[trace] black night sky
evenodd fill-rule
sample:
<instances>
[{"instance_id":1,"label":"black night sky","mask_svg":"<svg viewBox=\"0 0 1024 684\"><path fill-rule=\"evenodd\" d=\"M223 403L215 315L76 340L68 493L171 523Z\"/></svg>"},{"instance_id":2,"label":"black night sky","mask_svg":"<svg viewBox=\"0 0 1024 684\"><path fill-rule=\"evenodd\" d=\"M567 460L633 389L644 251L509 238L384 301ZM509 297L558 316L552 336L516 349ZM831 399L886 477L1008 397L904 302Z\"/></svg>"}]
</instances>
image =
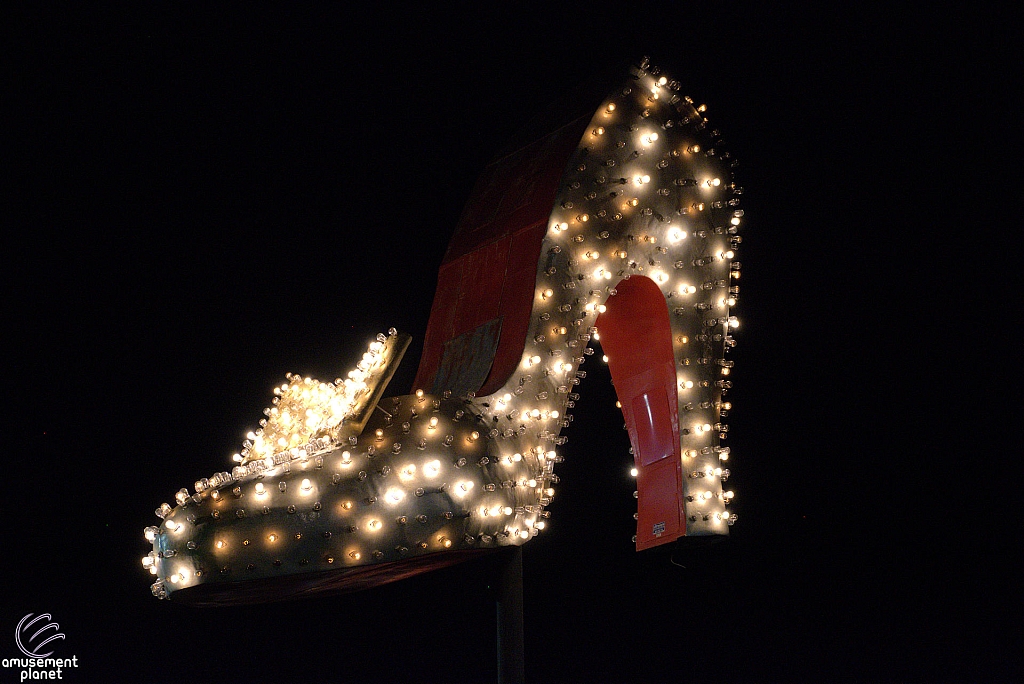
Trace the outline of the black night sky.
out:
<instances>
[{"instance_id":1,"label":"black night sky","mask_svg":"<svg viewBox=\"0 0 1024 684\"><path fill-rule=\"evenodd\" d=\"M5 108L4 325L6 405L2 435L6 468L0 506L0 634L9 634L25 613L50 612L67 637L57 655L79 657L70 681L487 682L495 679L495 625L488 563L471 563L358 594L253 607L197 610L151 598L142 530L177 489L224 468L288 370L331 380L351 365L373 335L394 326L416 338L389 393L410 390L442 255L479 171L525 120L587 77L649 56L703 103L737 159L746 219L729 445L738 521L727 543L634 553L628 443L604 368L591 359L571 428L550 527L524 548L528 682L735 681L977 682L1021 680L1022 584L1009 559L1021 541L1005 513L1019 453L1002 438L999 323L984 305L1011 291L1007 269L993 275L991 179L997 163L985 121L1005 51L1005 18L872 14L847 7L742 9L731 3L575 3L573 10L523 5L501 11L414 8L262 10L153 2L140 9L40 12L7 18L2 62ZM0 635L0 658L18 656L13 640Z\"/></svg>"}]
</instances>

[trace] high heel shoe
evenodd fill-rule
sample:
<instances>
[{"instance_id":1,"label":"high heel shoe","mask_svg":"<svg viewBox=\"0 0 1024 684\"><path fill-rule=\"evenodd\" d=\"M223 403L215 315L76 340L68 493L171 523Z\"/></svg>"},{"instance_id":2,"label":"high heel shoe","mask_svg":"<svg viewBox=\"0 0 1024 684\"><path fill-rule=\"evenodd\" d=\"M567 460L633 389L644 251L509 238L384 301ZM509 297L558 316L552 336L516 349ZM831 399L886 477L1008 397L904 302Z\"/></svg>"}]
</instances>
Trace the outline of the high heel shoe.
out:
<instances>
[{"instance_id":1,"label":"high heel shoe","mask_svg":"<svg viewBox=\"0 0 1024 684\"><path fill-rule=\"evenodd\" d=\"M156 511L163 523L144 530L154 549L142 561L157 577L152 593L198 604L238 603L278 599L320 591L345 591L390 581L511 545L520 545L543 530L555 489L558 451L593 339L600 337L629 434L637 474L637 550L691 535L725 535L735 518L725 508L732 493L723 491L727 403L731 362L724 357L737 321L729 312L738 294L739 188L731 179L732 161L698 105L678 95L678 85L644 62L593 112L492 163L480 179L442 264L415 386L428 389L387 399L381 397L410 340L394 330L378 336L349 377L328 383L292 375L275 391L274 404L236 457L239 464L178 492L175 507L165 503Z\"/></svg>"}]
</instances>

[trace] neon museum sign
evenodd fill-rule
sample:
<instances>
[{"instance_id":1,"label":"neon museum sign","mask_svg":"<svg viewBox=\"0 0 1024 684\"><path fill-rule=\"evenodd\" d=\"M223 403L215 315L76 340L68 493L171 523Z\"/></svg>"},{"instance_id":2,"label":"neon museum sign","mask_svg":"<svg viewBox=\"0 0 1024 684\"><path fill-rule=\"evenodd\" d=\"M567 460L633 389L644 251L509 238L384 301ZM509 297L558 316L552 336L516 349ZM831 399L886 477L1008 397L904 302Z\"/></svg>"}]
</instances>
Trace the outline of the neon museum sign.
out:
<instances>
[{"instance_id":1,"label":"neon museum sign","mask_svg":"<svg viewBox=\"0 0 1024 684\"><path fill-rule=\"evenodd\" d=\"M558 484L557 468L579 381L599 339L632 443L637 488L637 551L689 536L726 535L736 516L729 512L727 426L732 346L740 264L734 260L743 215L731 159L700 105L678 94L679 85L645 61L590 112L496 160L482 174L441 266L422 357L413 394L384 398L384 391L411 339L393 329L373 340L353 369L332 383L292 374L278 387L259 427L250 432L231 469L201 479L155 511L161 522L144 530L153 547L142 563L155 577L153 595L201 605L250 602L372 586L526 542L544 529Z\"/></svg>"}]
</instances>

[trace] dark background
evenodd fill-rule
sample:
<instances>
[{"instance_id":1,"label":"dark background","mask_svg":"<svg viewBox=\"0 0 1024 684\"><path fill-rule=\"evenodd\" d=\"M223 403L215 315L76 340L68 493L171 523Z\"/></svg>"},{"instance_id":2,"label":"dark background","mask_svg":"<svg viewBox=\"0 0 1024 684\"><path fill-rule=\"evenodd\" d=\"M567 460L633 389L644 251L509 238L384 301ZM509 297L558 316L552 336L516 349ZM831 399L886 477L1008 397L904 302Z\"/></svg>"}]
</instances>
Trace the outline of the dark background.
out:
<instances>
[{"instance_id":1,"label":"dark background","mask_svg":"<svg viewBox=\"0 0 1024 684\"><path fill-rule=\"evenodd\" d=\"M155 2L128 10L59 10L7 16L3 48L5 157L3 484L0 499L0 628L11 631L25 613L50 612L68 637L55 655L79 656L69 681L281 681L483 682L495 677L495 631L490 564L474 563L353 595L245 608L195 610L151 598L142 530L177 489L225 468L287 370L330 380L351 366L371 336L394 325L416 338L391 390L410 390L440 261L476 175L526 118L589 76L650 56L700 102L738 160L746 214L730 440L738 522L722 545L634 553L628 444L603 367L591 361L567 444L550 527L525 548L526 669L529 682L680 681L1020 681L1021 581L1009 559L1021 548L1011 512L1018 457L1000 412L1020 405L1006 330L1016 319L1014 262L997 209L1013 200L986 198L1015 150L998 133L1009 120L1001 103L1014 89L1006 18L978 9L943 17L902 7L881 14L854 7L743 9L732 3L580 3L571 10L520 4L506 10L416 8L259 10ZM19 655L1 636L0 656Z\"/></svg>"}]
</instances>

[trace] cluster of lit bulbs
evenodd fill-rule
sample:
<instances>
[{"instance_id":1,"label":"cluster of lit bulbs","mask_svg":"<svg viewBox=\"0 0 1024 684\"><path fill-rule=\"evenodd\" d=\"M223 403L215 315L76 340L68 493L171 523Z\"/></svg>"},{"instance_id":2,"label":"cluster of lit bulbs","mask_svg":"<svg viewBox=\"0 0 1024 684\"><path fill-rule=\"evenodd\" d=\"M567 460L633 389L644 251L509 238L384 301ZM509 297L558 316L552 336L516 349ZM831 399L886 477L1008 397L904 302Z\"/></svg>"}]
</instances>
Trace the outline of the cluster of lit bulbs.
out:
<instances>
[{"instance_id":1,"label":"cluster of lit bulbs","mask_svg":"<svg viewBox=\"0 0 1024 684\"><path fill-rule=\"evenodd\" d=\"M595 114L561 181L538 262L534 305L520 365L501 389L487 396L416 393L377 401L397 359L398 334L379 335L347 378L328 383L292 375L279 388L258 429L249 433L232 470L197 481L193 495L184 489L156 511L163 522L144 531L154 548L142 561L157 578L152 591L157 596L200 583L278 576L321 569L391 562L423 554L521 544L544 529L558 479L554 471L580 383L587 373L581 369L598 337L597 318L622 278L647 277L659 285L668 301L677 367L679 418L688 535L723 534L736 518L725 509L733 495L721 486L728 477L725 417L732 362L725 358L738 322L730 312L738 297L739 262L732 261L740 241L739 188L730 180L732 163L716 131L708 130L703 107L675 94L679 86L645 63Z\"/></svg>"}]
</instances>

